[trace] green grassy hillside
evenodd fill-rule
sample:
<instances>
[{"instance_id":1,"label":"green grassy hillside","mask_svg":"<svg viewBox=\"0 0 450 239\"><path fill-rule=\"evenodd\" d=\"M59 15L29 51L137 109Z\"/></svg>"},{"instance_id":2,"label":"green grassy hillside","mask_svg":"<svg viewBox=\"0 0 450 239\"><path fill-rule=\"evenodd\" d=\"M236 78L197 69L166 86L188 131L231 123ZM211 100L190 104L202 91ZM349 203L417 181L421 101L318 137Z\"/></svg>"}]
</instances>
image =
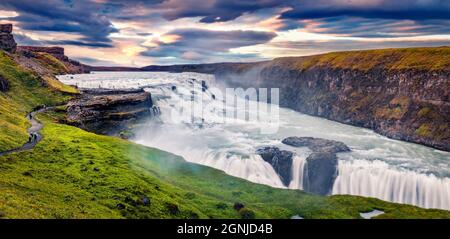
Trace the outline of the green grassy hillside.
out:
<instances>
[{"instance_id":1,"label":"green grassy hillside","mask_svg":"<svg viewBox=\"0 0 450 239\"><path fill-rule=\"evenodd\" d=\"M5 92L0 92L0 152L20 146L27 140L28 136L26 129L28 128L29 124L25 116L35 107L43 104L50 105L57 104L69 99L69 96L65 95L57 90L43 87L44 83L43 79L36 74L18 65L12 58L2 51L0 51L0 74L10 83L10 89Z\"/></svg>"},{"instance_id":2,"label":"green grassy hillside","mask_svg":"<svg viewBox=\"0 0 450 239\"><path fill-rule=\"evenodd\" d=\"M450 218L450 212L439 210L426 210L411 206L388 203L375 199L347 196L322 197L307 194L297 190L285 190L254 184L244 180L229 176L218 170L185 162L182 158L159 150L137 145L121 139L93 134L74 127L57 123L64 115L60 112L51 112L37 116L44 124L43 134L44 138L33 150L0 157L0 217L5 218L253 218L288 218L294 215L299 215L306 218L359 218L359 212L370 211L375 208L387 212L379 217L396 218ZM0 151L11 149L26 141L26 130L28 125L24 115L40 104L57 105L65 101L69 97L41 83L38 76L21 68L2 52L0 62L0 72L11 84L11 89L5 93L0 92ZM232 206L239 201L246 207L238 212Z\"/></svg>"},{"instance_id":3,"label":"green grassy hillside","mask_svg":"<svg viewBox=\"0 0 450 239\"><path fill-rule=\"evenodd\" d=\"M366 71L371 69L404 70L410 69L419 70L439 70L450 69L450 64L448 59L450 58L450 47L447 46L443 47L419 48L404 48L368 50L358 51L333 52L319 55L300 57L287 57L274 59L272 64L297 70L304 70L316 67L327 67L343 69L349 69Z\"/></svg>"},{"instance_id":4,"label":"green grassy hillside","mask_svg":"<svg viewBox=\"0 0 450 239\"><path fill-rule=\"evenodd\" d=\"M345 196L333 197L323 197L310 195L296 190L283 190L255 184L225 174L217 170L185 162L182 158L158 150L136 145L121 139L97 135L69 126L53 123L50 115L40 117L46 124L44 131L44 140L32 151L20 153L0 158L0 211L4 217L13 218L171 218L241 218L241 214L233 209L234 202L240 202L258 218L288 218L294 215L300 215L306 218L357 218L360 212L369 211L375 208L388 212L383 217L407 218L412 217L450 217L448 212L437 210L426 210L415 207L383 202L379 200ZM148 198L150 203L144 206L143 199Z\"/></svg>"}]
</instances>

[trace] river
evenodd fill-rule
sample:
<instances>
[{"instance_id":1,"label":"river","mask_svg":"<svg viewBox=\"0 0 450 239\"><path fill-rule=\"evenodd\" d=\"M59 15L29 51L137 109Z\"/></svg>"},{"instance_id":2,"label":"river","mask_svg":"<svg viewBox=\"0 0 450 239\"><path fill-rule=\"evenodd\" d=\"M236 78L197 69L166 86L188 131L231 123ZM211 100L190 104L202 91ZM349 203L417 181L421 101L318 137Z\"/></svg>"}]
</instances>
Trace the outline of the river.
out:
<instances>
[{"instance_id":1,"label":"river","mask_svg":"<svg viewBox=\"0 0 450 239\"><path fill-rule=\"evenodd\" d=\"M156 119L149 120L145 125L137 130L136 135L132 140L137 143L161 149L182 156L188 161L217 168L231 175L246 179L253 182L281 188L285 187L271 165L262 160L254 151L261 146L275 146L295 152L292 170L293 179L288 188L303 189L303 171L309 150L301 148L295 148L280 144L281 140L290 136L309 136L335 140L343 142L351 148L351 153L338 153L338 175L334 183L332 194L347 194L373 197L388 201L415 205L427 208L437 208L450 210L450 153L416 144L390 139L367 129L347 125L328 120L299 113L289 109L258 102L256 110L242 108L237 102L246 100L238 97L234 104L225 100L227 95L214 90L213 86L223 88L211 75L192 73L142 72L96 72L89 74L58 76L62 82L84 88L112 88L116 89L142 87L151 93L155 103L161 110L161 115ZM188 112L193 105L200 106L201 115L187 118L177 117L177 113ZM242 120L231 119L227 112L245 112L248 119ZM201 81L206 81L207 89L202 90ZM276 128L274 132L267 133L263 130ZM265 117L250 117L258 114Z\"/></svg>"}]
</instances>

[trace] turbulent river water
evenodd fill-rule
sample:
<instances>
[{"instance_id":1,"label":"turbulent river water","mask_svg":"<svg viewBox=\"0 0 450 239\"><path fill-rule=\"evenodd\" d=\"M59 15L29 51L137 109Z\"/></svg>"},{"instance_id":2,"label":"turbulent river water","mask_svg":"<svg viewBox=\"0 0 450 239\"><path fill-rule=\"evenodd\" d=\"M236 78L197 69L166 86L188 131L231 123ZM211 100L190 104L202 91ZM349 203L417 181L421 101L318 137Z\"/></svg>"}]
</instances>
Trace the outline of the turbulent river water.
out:
<instances>
[{"instance_id":1,"label":"turbulent river water","mask_svg":"<svg viewBox=\"0 0 450 239\"><path fill-rule=\"evenodd\" d=\"M290 189L302 189L305 158L310 154L307 149L290 147L281 144L281 140L290 136L309 136L335 140L343 142L351 148L351 152L338 154L338 174L332 190L332 194L347 194L374 197L384 200L415 205L427 208L437 208L450 210L450 153L419 145L390 139L377 134L372 131L302 114L286 108L281 108L261 102L257 103L258 107L254 110L240 106L239 101L247 101L238 97L235 102L225 101L226 93L221 96L220 92L214 92L212 86L220 86L211 75L192 73L142 72L95 72L90 74L59 76L60 80L67 84L76 85L82 88L112 88L116 89L141 87L152 93L152 98L161 111L161 115L149 121L137 130L134 141L141 144L165 150L184 157L188 161L217 168L231 175L246 179L253 182L281 188L285 187L271 165L261 159L254 151L261 146L275 146L295 152L292 170L293 179L289 185ZM201 105L201 114L188 118L176 117L189 110L194 105ZM226 120L230 117L226 112L246 112L247 120ZM265 134L262 129L274 128L276 125L277 131ZM202 80L206 82L207 88L201 86ZM263 115L264 117L250 117L250 115Z\"/></svg>"}]
</instances>

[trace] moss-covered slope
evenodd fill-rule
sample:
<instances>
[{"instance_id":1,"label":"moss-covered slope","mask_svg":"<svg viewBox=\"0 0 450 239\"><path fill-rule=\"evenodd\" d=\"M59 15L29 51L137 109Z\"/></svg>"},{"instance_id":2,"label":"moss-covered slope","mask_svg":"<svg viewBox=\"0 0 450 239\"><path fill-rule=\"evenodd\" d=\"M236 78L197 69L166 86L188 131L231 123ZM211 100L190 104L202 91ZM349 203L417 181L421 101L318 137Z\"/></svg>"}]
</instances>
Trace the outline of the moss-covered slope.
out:
<instances>
[{"instance_id":1,"label":"moss-covered slope","mask_svg":"<svg viewBox=\"0 0 450 239\"><path fill-rule=\"evenodd\" d=\"M359 218L359 212L365 212L376 208L387 212L380 217L399 218L450 218L450 212L439 210L428 210L406 205L393 204L374 199L346 196L323 197L310 195L297 190L285 190L254 184L244 180L229 176L220 171L206 167L185 162L182 158L162 151L137 145L121 139L93 134L74 127L58 123L64 115L60 112L50 112L42 115L37 118L44 124L43 139L33 150L11 154L0 157L0 217L5 218L239 218L243 217L272 218L288 218L294 215L299 215L306 218ZM11 88L5 92L0 92L0 151L11 149L26 141L28 123L24 116L38 105L57 105L67 100L68 96L41 82L39 76L18 66L8 55L1 53L0 73L10 82ZM232 207L236 202L244 204L245 210L237 211Z\"/></svg>"},{"instance_id":2,"label":"moss-covered slope","mask_svg":"<svg viewBox=\"0 0 450 239\"><path fill-rule=\"evenodd\" d=\"M375 69L392 70L423 70L427 71L446 70L450 69L450 47L446 46L442 47L418 48L399 48L371 50L353 51L335 52L317 55L302 57L287 57L274 59L270 64L277 65L284 68L288 68L294 70L305 70L313 68L326 67L337 69L346 69L366 71Z\"/></svg>"},{"instance_id":3,"label":"moss-covered slope","mask_svg":"<svg viewBox=\"0 0 450 239\"><path fill-rule=\"evenodd\" d=\"M43 104L50 105L57 104L71 98L55 89L51 89L43 86L45 84L40 76L25 68L16 63L11 56L0 50L0 75L9 83L9 89L4 92L0 92L0 151L8 150L22 145L27 140L28 136L27 130L29 123L25 116L35 107Z\"/></svg>"}]
</instances>

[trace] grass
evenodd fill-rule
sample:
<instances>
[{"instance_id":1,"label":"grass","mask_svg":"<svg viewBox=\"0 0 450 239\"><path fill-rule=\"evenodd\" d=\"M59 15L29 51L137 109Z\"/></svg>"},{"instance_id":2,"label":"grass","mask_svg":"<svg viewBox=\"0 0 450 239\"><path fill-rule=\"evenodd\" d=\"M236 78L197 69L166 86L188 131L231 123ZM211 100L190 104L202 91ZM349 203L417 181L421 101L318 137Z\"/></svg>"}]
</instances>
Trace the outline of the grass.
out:
<instances>
[{"instance_id":1,"label":"grass","mask_svg":"<svg viewBox=\"0 0 450 239\"><path fill-rule=\"evenodd\" d=\"M43 76L42 78L44 79L47 85L53 89L54 89L61 92L71 94L79 94L79 90L71 86L64 84L54 77L52 76Z\"/></svg>"},{"instance_id":2,"label":"grass","mask_svg":"<svg viewBox=\"0 0 450 239\"><path fill-rule=\"evenodd\" d=\"M42 131L44 139L32 150L0 157L0 217L5 218L254 218L289 218L294 215L299 215L305 218L359 218L359 212L365 212L377 209L385 211L380 217L395 218L450 218L450 212L439 210L427 210L412 206L390 203L375 199L350 196L340 196L324 197L312 195L296 190L284 190L256 184L227 175L220 171L207 167L186 162L182 158L169 153L135 144L122 139L98 135L84 131L78 128L58 123L64 116L64 108L59 106L56 112L38 115L38 119L45 125ZM0 73L11 83L11 89L5 93L0 93L0 151L20 146L26 140L28 123L25 118L25 114L41 104L56 105L68 100L69 96L42 82L40 77L23 69L12 61L8 55L0 53ZM241 203L246 206L238 212L233 208L235 203Z\"/></svg>"},{"instance_id":3,"label":"grass","mask_svg":"<svg viewBox=\"0 0 450 239\"><path fill-rule=\"evenodd\" d=\"M433 135L431 131L431 128L430 124L426 123L425 123L421 125L420 126L420 127L415 130L416 134L424 137L432 137Z\"/></svg>"},{"instance_id":4,"label":"grass","mask_svg":"<svg viewBox=\"0 0 450 239\"><path fill-rule=\"evenodd\" d=\"M450 68L450 64L448 60L450 57L450 47L437 47L425 48L406 48L384 49L357 51L353 51L335 52L318 55L303 57L294 57L278 58L274 60L274 64L285 66L299 70L304 70L317 67L327 67L343 69L348 69L366 71L373 69L402 70L412 69L423 70L444 70Z\"/></svg>"},{"instance_id":5,"label":"grass","mask_svg":"<svg viewBox=\"0 0 450 239\"><path fill-rule=\"evenodd\" d=\"M67 67L60 61L50 54L42 52L35 52L36 56L37 54L37 59L39 59L39 63L45 68L49 69L50 70L56 74L63 74L68 72L69 71Z\"/></svg>"},{"instance_id":6,"label":"grass","mask_svg":"<svg viewBox=\"0 0 450 239\"><path fill-rule=\"evenodd\" d=\"M0 158L0 211L7 218L235 218L254 216L258 218L289 218L294 215L299 215L305 218L359 218L359 212L371 211L375 208L386 212L383 217L394 218L417 217L432 218L450 218L450 212L438 210L426 210L411 206L388 203L381 200L349 196L324 197L307 194L297 190L283 190L255 184L227 175L220 171L207 167L189 163L177 156L158 150L137 145L121 139L97 135L70 126L53 123L52 115L38 116L45 123L44 138L33 151L19 153ZM245 204L245 212L237 212L232 206L237 202ZM144 198L149 198L150 204L145 206L141 203Z\"/></svg>"},{"instance_id":7,"label":"grass","mask_svg":"<svg viewBox=\"0 0 450 239\"><path fill-rule=\"evenodd\" d=\"M408 111L408 109L411 103L408 97L395 97L395 98L391 100L388 106L381 108L376 109L375 112L375 116L380 118L389 119L393 119L400 120Z\"/></svg>"},{"instance_id":8,"label":"grass","mask_svg":"<svg viewBox=\"0 0 450 239\"><path fill-rule=\"evenodd\" d=\"M21 146L25 142L28 137L27 129L29 124L25 117L27 113L31 111L36 106L45 104L50 105L70 99L69 97L56 90L53 90L43 86L42 78L26 70L17 64L4 52L0 50L0 74L10 83L10 89L5 92L0 92L0 151L3 151Z\"/></svg>"}]
</instances>

